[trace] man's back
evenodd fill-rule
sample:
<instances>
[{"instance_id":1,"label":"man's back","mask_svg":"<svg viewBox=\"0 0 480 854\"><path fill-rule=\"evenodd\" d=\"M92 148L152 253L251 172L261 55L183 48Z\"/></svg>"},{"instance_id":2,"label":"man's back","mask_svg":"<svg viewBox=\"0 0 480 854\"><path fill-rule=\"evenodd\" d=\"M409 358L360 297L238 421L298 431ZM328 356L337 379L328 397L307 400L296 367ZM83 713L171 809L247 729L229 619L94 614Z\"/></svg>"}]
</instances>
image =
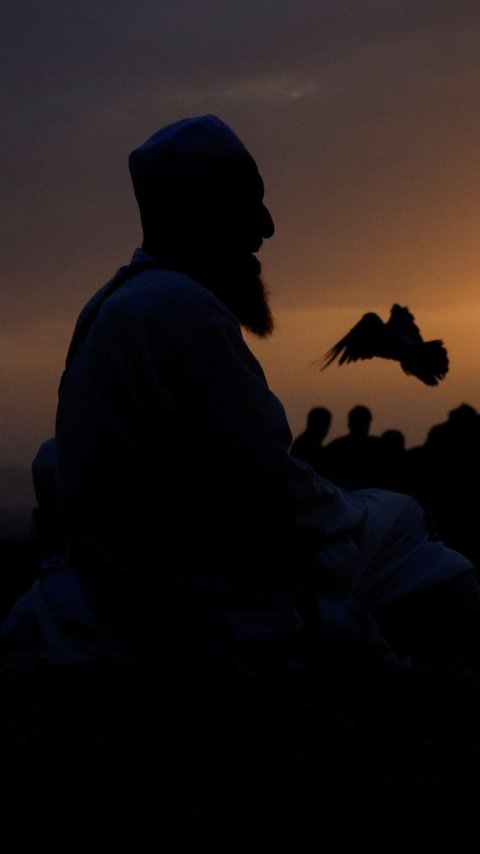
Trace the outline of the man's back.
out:
<instances>
[{"instance_id":1,"label":"man's back","mask_svg":"<svg viewBox=\"0 0 480 854\"><path fill-rule=\"evenodd\" d=\"M134 275L106 299L74 357L62 384L57 419L60 499L65 513L70 562L90 589L144 602L150 591L172 587L172 595L201 594L202 588L218 587L218 593L251 589L252 555L261 561L268 550L273 559L272 524L278 525L279 503L273 489L278 478L259 477L258 456L268 468L265 434L286 449L291 438L281 405L267 392L263 372L243 341L238 322L224 305L204 287L183 274L153 268ZM133 259L142 261L146 254L139 249ZM245 458L240 457L244 436ZM254 587L263 587L259 578Z\"/></svg>"}]
</instances>

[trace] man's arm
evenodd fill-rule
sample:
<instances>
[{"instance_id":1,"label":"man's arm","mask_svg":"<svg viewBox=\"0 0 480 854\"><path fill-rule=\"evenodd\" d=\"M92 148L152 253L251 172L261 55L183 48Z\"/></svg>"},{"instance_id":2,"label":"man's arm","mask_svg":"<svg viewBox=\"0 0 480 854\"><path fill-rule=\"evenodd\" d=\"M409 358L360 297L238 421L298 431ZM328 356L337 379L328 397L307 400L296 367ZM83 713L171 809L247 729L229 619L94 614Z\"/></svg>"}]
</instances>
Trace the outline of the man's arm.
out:
<instances>
[{"instance_id":1,"label":"man's arm","mask_svg":"<svg viewBox=\"0 0 480 854\"><path fill-rule=\"evenodd\" d=\"M288 452L290 433L282 405L268 388L260 367L243 340L239 329L220 313L211 313L200 332L170 368L176 375L170 379L177 402L191 421L193 430L201 434L203 447L216 467L220 466L225 480L241 502L247 501L252 509L251 523L255 514L260 514L263 526L271 524L272 535L292 548L299 567L310 584L313 578L325 585L325 595L346 596L359 564L359 539L367 511L362 500L353 494L345 492L315 474L311 467L292 458Z\"/></svg>"}]
</instances>

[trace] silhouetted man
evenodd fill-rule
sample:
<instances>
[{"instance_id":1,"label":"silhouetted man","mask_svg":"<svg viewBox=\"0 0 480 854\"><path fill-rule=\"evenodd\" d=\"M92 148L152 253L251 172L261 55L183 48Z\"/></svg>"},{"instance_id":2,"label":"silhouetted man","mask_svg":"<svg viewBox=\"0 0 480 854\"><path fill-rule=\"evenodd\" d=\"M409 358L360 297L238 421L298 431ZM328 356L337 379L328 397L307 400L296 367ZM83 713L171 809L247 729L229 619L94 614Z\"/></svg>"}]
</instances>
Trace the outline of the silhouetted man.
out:
<instances>
[{"instance_id":1,"label":"silhouetted man","mask_svg":"<svg viewBox=\"0 0 480 854\"><path fill-rule=\"evenodd\" d=\"M342 490L287 453L292 439L281 402L270 392L261 368L242 338L241 325L262 337L273 331L273 321L256 253L275 228L263 200L263 183L254 160L231 129L212 115L180 121L161 130L130 155L130 170L143 224L144 242L124 269L88 303L78 319L60 389L57 423L59 498L64 513L70 575L45 580L37 591L37 614L53 658L62 638L67 641L59 656L68 657L68 647L81 651L82 630L91 647L101 648L101 637L118 649L168 653L181 637L193 653L213 638L240 641L298 634L306 621L320 618L324 602L330 618L354 599L358 607L377 606L466 571L470 564L460 555L427 540L422 512L412 498L374 490L351 493Z\"/></svg>"},{"instance_id":2,"label":"silhouetted man","mask_svg":"<svg viewBox=\"0 0 480 854\"><path fill-rule=\"evenodd\" d=\"M380 435L381 459L381 468L379 480L379 484L383 488L410 494L414 494L415 484L413 473L411 469L410 458L405 447L405 438L402 432L396 429L387 429Z\"/></svg>"},{"instance_id":3,"label":"silhouetted man","mask_svg":"<svg viewBox=\"0 0 480 854\"><path fill-rule=\"evenodd\" d=\"M379 485L379 476L381 472L381 447L378 437L370 435L370 427L372 419L372 412L362 404L352 408L348 415L348 434L333 440L327 447L325 455L332 477L338 476L339 479L351 488L359 488Z\"/></svg>"},{"instance_id":4,"label":"silhouetted man","mask_svg":"<svg viewBox=\"0 0 480 854\"><path fill-rule=\"evenodd\" d=\"M478 562L480 558L480 548L477 532L478 487L480 478L480 416L471 405L463 403L450 411L446 422L432 427L422 450L422 455L425 465L425 490L436 519L440 536L455 548L459 548L474 561Z\"/></svg>"},{"instance_id":5,"label":"silhouetted man","mask_svg":"<svg viewBox=\"0 0 480 854\"><path fill-rule=\"evenodd\" d=\"M291 453L294 457L307 463L318 473L322 473L322 468L324 461L324 447L323 442L329 431L332 419L331 412L327 409L323 407L314 407L308 412L306 430L297 437L293 443L291 449Z\"/></svg>"}]
</instances>

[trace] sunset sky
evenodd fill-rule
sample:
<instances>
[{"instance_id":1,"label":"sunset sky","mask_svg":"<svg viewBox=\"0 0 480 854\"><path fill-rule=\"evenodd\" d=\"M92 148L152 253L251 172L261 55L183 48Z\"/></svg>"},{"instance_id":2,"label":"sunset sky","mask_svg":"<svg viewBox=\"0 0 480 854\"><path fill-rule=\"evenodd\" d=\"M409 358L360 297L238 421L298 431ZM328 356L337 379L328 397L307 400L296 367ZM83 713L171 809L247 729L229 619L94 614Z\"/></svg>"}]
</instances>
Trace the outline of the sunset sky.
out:
<instances>
[{"instance_id":1,"label":"sunset sky","mask_svg":"<svg viewBox=\"0 0 480 854\"><path fill-rule=\"evenodd\" d=\"M372 407L374 433L394 426L403 430L409 446L423 441L430 426L445 419L449 410L464 401L480 408L480 3L463 0L180 0L7 0L2 7L2 229L2 310L0 316L0 466L28 466L40 443L53 433L57 386L74 321L85 300L128 260L140 239L139 221L128 175L127 153L164 124L189 115L215 113L231 125L254 155L266 184L266 201L276 222L276 234L260 253L278 329L265 343L248 340L264 367L270 384L285 405L294 434L301 431L309 407L325 404L334 412L331 438L345 431L346 412L358 402ZM449 349L451 370L441 387L432 389L403 374L398 365L378 361L320 371L311 365L369 309L386 317L393 302L410 306L425 338L442 338Z\"/></svg>"}]
</instances>

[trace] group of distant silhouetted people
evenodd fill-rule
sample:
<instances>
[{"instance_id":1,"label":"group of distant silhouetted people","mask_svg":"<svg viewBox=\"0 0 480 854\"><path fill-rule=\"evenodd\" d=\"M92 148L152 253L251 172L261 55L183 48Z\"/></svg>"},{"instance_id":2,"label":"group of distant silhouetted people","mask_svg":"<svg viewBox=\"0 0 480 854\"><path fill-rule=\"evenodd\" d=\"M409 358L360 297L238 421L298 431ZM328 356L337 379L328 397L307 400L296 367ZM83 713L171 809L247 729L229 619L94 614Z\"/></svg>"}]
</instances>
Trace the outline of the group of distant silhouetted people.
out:
<instances>
[{"instance_id":1,"label":"group of distant silhouetted people","mask_svg":"<svg viewBox=\"0 0 480 854\"><path fill-rule=\"evenodd\" d=\"M413 495L426 509L434 534L469 556L478 566L480 562L480 551L476 535L476 496L480 473L480 414L470 405L463 403L449 412L446 421L431 428L423 445L407 450L403 433L397 429L386 430L379 436L371 434L372 412L366 406L357 405L348 412L348 433L329 442L325 442L332 423L332 413L325 407L313 407L308 414L306 429L296 438L291 447L292 455L310 465L321 475L344 487L353 489L377 487Z\"/></svg>"},{"instance_id":2,"label":"group of distant silhouetted people","mask_svg":"<svg viewBox=\"0 0 480 854\"><path fill-rule=\"evenodd\" d=\"M311 466L319 474L348 489L376 487L413 495L426 509L434 533L479 563L480 554L475 533L475 496L480 470L480 416L472 406L463 403L450 412L446 421L431 428L423 445L407 450L403 433L397 429L387 429L379 436L371 434L372 412L366 406L357 405L348 412L348 434L325 442L332 424L332 413L325 407L314 407L308 412L306 428L292 443L291 455ZM63 547L62 521L55 490L55 474L56 456L55 441L52 437L41 446L32 464L33 481L38 505L33 512L36 539L39 544L42 560L49 560L61 554Z\"/></svg>"}]
</instances>

